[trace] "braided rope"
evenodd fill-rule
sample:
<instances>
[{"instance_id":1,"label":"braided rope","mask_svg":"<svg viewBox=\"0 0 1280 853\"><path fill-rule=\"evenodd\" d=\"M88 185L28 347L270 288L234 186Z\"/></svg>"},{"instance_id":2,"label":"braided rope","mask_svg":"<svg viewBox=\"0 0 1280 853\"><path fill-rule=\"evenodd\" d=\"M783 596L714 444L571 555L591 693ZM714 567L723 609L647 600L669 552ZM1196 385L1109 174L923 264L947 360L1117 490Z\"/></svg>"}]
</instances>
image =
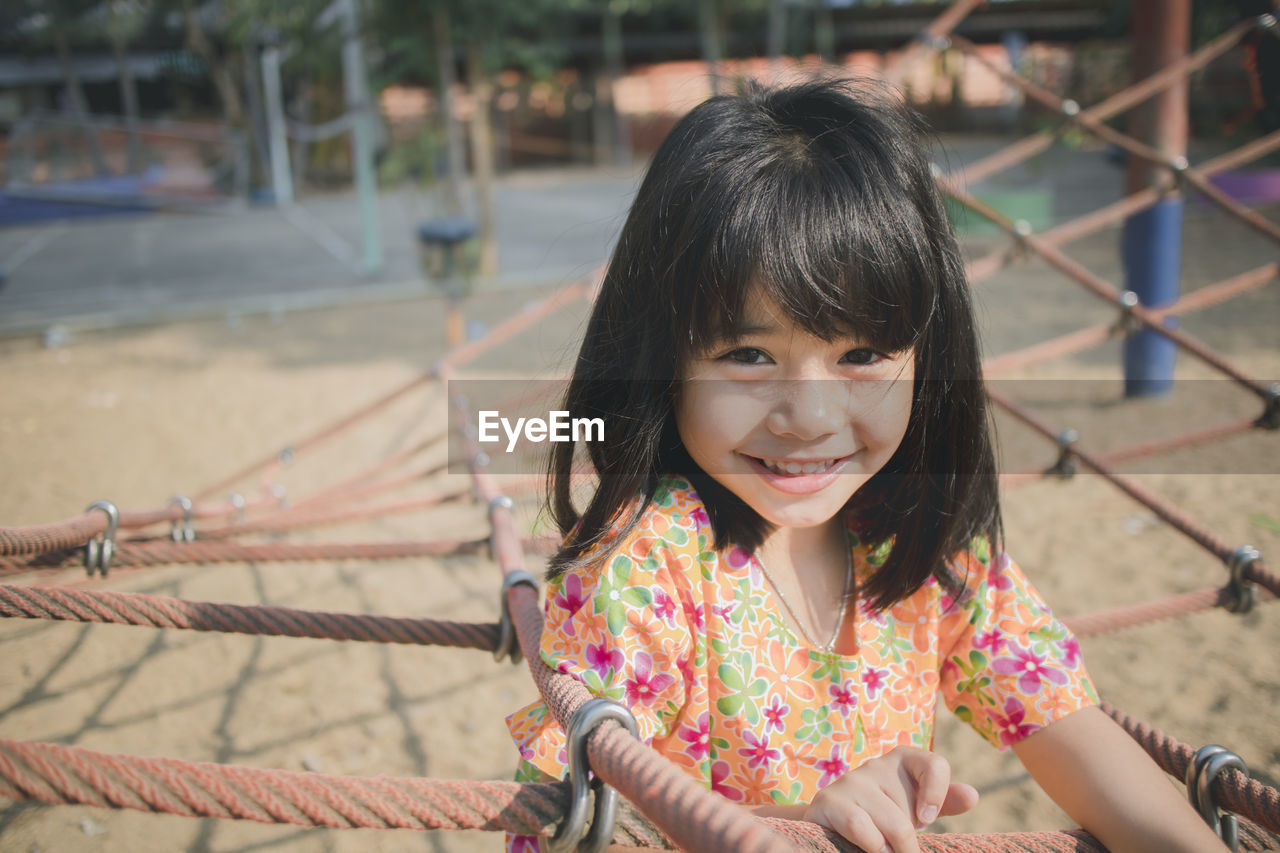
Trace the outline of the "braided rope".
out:
<instances>
[{"instance_id":1,"label":"braided rope","mask_svg":"<svg viewBox=\"0 0 1280 853\"><path fill-rule=\"evenodd\" d=\"M487 544L485 540L447 540L374 543L267 543L247 544L234 542L201 540L179 543L166 540L118 542L112 560L112 569L188 563L311 561L320 560L375 560L429 557L448 557L475 553ZM21 559L0 557L0 576L19 574L38 569L60 568L80 563L83 558L83 547Z\"/></svg>"},{"instance_id":2,"label":"braided rope","mask_svg":"<svg viewBox=\"0 0 1280 853\"><path fill-rule=\"evenodd\" d=\"M196 817L209 817L317 827L434 830L476 829L536 836L552 835L568 807L568 783L518 783L505 781L343 776L104 753L82 747L0 739L0 796L61 804L76 804ZM1093 837L1079 830L976 835L962 834L924 834L918 837L922 850L983 853L1082 851L1106 852ZM845 853L859 849L833 833L808 822L767 819L754 822L791 841L796 848L822 853ZM630 804L623 802L612 841L627 846L670 848L672 843ZM1278 840L1247 821L1241 821L1242 849L1261 850Z\"/></svg>"},{"instance_id":3,"label":"braided rope","mask_svg":"<svg viewBox=\"0 0 1280 853\"><path fill-rule=\"evenodd\" d=\"M1231 605L1235 599L1229 587L1198 590L1157 600L1063 619L1063 623L1079 638L1097 636L1178 616Z\"/></svg>"},{"instance_id":4,"label":"braided rope","mask_svg":"<svg viewBox=\"0 0 1280 853\"><path fill-rule=\"evenodd\" d=\"M1128 217L1151 207L1166 195L1154 187L1146 187L1117 201L1041 232L1039 238L1055 246L1061 246L1120 222ZM1280 147L1280 131L1275 131L1233 151L1200 163L1195 170L1202 176L1209 177L1251 162ZM966 275L971 285L1001 270L1022 253L1018 244L1014 243L991 252L966 264Z\"/></svg>"},{"instance_id":5,"label":"braided rope","mask_svg":"<svg viewBox=\"0 0 1280 853\"><path fill-rule=\"evenodd\" d=\"M1070 451L1081 463L1105 478L1131 497L1147 507L1164 521L1225 562L1232 556L1236 548L1161 497L1131 480L1116 473L1090 453L1072 445ZM1026 408L989 388L986 393L992 401L1043 435L1056 441L1057 434ZM1256 560L1245 571L1245 578L1261 585L1273 595L1280 596L1280 576L1269 570L1261 560Z\"/></svg>"},{"instance_id":6,"label":"braided rope","mask_svg":"<svg viewBox=\"0 0 1280 853\"><path fill-rule=\"evenodd\" d=\"M895 62L883 72L883 79L895 86L901 86L912 69L929 56L936 52L938 41L948 36L974 9L985 4L985 0L957 0L948 6L925 30L918 39L914 40L897 58Z\"/></svg>"},{"instance_id":7,"label":"braided rope","mask_svg":"<svg viewBox=\"0 0 1280 853\"><path fill-rule=\"evenodd\" d=\"M1265 236L1280 242L1280 228L1255 211L1250 210L1221 192L1196 170L1185 168L1176 170L1178 177L1190 184L1214 204ZM1070 115L1067 119L1101 139L1111 143L1131 154L1156 165L1173 168L1169 156L1153 147L1111 128L1087 112ZM973 43L959 36L953 36L952 41L961 51L1002 80L1015 86L1032 99L1057 112L1064 112L1065 100L1051 92L994 63L979 51Z\"/></svg>"},{"instance_id":8,"label":"braided rope","mask_svg":"<svg viewBox=\"0 0 1280 853\"><path fill-rule=\"evenodd\" d=\"M1116 306L1121 306L1120 294L1112 285L1054 247L1041 240L1035 235L1021 234L1014 222L994 208L940 177L938 183L944 193L1000 226L1010 235L1016 237L1048 263L1098 297ZM1199 341L1177 329L1167 327L1144 306L1137 305L1127 309L1130 315L1144 326L1172 341L1185 351L1193 355L1264 399L1268 398L1269 390L1256 381L1243 374L1223 358Z\"/></svg>"},{"instance_id":9,"label":"braided rope","mask_svg":"<svg viewBox=\"0 0 1280 853\"><path fill-rule=\"evenodd\" d=\"M1211 788L1215 801L1225 809L1246 817L1273 833L1280 833L1280 790L1262 783L1235 769L1228 769L1214 779ZM1194 749L1105 702L1100 706L1134 738L1165 772L1180 780L1184 779L1187 767L1194 755Z\"/></svg>"},{"instance_id":10,"label":"braided rope","mask_svg":"<svg viewBox=\"0 0 1280 853\"><path fill-rule=\"evenodd\" d=\"M310 449L346 431L372 415L388 407L411 392L433 381L436 377L430 370L421 374L381 397L362 406L348 415L289 446L294 456L306 450ZM250 464L198 492L192 499L196 501L207 500L213 495L226 491L242 480L256 473L273 468L279 463L280 452L276 452Z\"/></svg>"},{"instance_id":11,"label":"braided rope","mask_svg":"<svg viewBox=\"0 0 1280 853\"><path fill-rule=\"evenodd\" d=\"M1253 20L1246 20L1238 23L1196 51L1173 63L1124 90L1080 112L1077 117L1083 116L1087 119L1103 121L1120 113L1178 82L1186 75L1204 66L1233 48L1255 25ZM1053 145L1057 133L1043 131L1031 135L977 161L968 164L946 176L947 181L957 183L961 180L972 185L1043 152Z\"/></svg>"},{"instance_id":12,"label":"braided rope","mask_svg":"<svg viewBox=\"0 0 1280 853\"><path fill-rule=\"evenodd\" d=\"M236 818L261 822L331 827L442 829L476 828L549 836L569 803L566 783L524 784L498 781L442 780L377 777L369 778L295 772L104 753L78 747L0 739L0 796L54 803L74 803L198 817Z\"/></svg>"},{"instance_id":13,"label":"braided rope","mask_svg":"<svg viewBox=\"0 0 1280 853\"><path fill-rule=\"evenodd\" d=\"M464 489L425 497L362 507L333 508L327 504L310 507L304 510L288 510L250 522L199 531L200 538L219 538L259 532L278 532L295 529L328 525L423 510L466 498L471 493Z\"/></svg>"},{"instance_id":14,"label":"braided rope","mask_svg":"<svg viewBox=\"0 0 1280 853\"><path fill-rule=\"evenodd\" d=\"M1115 322L1105 322L1071 332L1021 349L985 359L982 364L984 377L988 378L1042 361L1068 355L1085 350L1102 343L1120 332ZM1153 319L1162 321L1168 317L1205 309L1261 287L1280 275L1280 262L1274 262L1201 287L1178 298L1174 303L1148 310ZM1280 131L1276 135L1280 141Z\"/></svg>"},{"instance_id":15,"label":"braided rope","mask_svg":"<svg viewBox=\"0 0 1280 853\"><path fill-rule=\"evenodd\" d=\"M112 623L230 633L317 638L386 643L453 646L493 651L498 643L498 625L315 611L281 607L186 601L176 598L132 593L46 588L0 584L0 617L36 618L63 621Z\"/></svg>"}]
</instances>

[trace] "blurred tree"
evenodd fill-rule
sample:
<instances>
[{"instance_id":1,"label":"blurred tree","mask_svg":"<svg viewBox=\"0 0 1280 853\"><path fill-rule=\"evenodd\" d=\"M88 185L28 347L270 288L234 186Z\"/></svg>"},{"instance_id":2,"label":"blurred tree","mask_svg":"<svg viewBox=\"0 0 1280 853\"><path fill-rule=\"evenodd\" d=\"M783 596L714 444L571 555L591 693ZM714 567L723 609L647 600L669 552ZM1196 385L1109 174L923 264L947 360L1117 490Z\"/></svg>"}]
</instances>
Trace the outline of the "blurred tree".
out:
<instances>
[{"instance_id":1,"label":"blurred tree","mask_svg":"<svg viewBox=\"0 0 1280 853\"><path fill-rule=\"evenodd\" d=\"M137 87L128 53L129 43L138 35L145 25L150 12L149 4L144 0L110 0L106 7L106 20L104 30L111 45L116 64L127 138L126 171L134 175L141 170L141 158L139 134L140 109Z\"/></svg>"},{"instance_id":2,"label":"blurred tree","mask_svg":"<svg viewBox=\"0 0 1280 853\"><path fill-rule=\"evenodd\" d=\"M461 53L471 100L470 109L471 160L475 183L476 215L480 248L479 269L482 275L496 275L498 265L493 192L495 149L492 122L494 75L505 68L523 68L538 76L549 76L564 56L564 31L569 7L561 0L439 0L432 4L429 16L418 5L382 0L373 17L378 31L398 33L390 43L390 62L403 71L419 74L436 82L448 167L447 189L452 210L461 210L460 182L466 157L452 96L458 67L457 56ZM416 59L407 56L416 49L420 53ZM434 58L434 69L425 57Z\"/></svg>"},{"instance_id":3,"label":"blurred tree","mask_svg":"<svg viewBox=\"0 0 1280 853\"><path fill-rule=\"evenodd\" d=\"M80 40L85 28L85 17L98 4L96 0L6 0L4 14L14 27L22 29L27 38L36 44L52 46L59 62L64 82L64 100L60 107L70 114L84 135L95 172L105 176L109 171L104 152L96 131L89 119L88 106L72 54L73 42Z\"/></svg>"}]
</instances>

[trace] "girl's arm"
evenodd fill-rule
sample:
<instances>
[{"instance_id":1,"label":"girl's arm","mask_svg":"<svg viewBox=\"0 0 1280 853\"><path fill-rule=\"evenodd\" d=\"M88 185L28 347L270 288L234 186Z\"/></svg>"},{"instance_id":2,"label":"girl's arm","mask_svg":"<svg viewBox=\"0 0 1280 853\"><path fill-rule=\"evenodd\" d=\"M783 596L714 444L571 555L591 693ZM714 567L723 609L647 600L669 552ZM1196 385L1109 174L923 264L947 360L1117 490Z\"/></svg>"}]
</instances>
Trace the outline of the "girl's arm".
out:
<instances>
[{"instance_id":1,"label":"girl's arm","mask_svg":"<svg viewBox=\"0 0 1280 853\"><path fill-rule=\"evenodd\" d=\"M1014 752L1041 788L1073 819L1115 853L1131 851L1223 851L1227 849L1165 775L1134 740L1099 708L1094 706L1071 713L1013 745Z\"/></svg>"}]
</instances>

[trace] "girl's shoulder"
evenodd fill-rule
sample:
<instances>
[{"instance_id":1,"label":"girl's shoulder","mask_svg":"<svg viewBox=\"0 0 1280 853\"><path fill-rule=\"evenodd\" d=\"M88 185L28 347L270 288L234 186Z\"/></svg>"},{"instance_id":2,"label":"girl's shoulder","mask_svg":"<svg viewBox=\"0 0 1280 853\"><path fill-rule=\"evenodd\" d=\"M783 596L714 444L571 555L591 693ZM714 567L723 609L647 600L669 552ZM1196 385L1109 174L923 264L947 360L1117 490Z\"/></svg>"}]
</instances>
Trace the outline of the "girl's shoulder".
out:
<instances>
[{"instance_id":1,"label":"girl's shoulder","mask_svg":"<svg viewBox=\"0 0 1280 853\"><path fill-rule=\"evenodd\" d=\"M633 507L620 514L620 520L602 539L595 549L595 558L588 561L581 570L588 575L616 575L621 572L654 576L664 570L688 573L700 563L713 556L710 521L703 502L687 479L675 476L665 476L659 482L651 501L645 506L635 524L626 530L625 519L630 517Z\"/></svg>"}]
</instances>

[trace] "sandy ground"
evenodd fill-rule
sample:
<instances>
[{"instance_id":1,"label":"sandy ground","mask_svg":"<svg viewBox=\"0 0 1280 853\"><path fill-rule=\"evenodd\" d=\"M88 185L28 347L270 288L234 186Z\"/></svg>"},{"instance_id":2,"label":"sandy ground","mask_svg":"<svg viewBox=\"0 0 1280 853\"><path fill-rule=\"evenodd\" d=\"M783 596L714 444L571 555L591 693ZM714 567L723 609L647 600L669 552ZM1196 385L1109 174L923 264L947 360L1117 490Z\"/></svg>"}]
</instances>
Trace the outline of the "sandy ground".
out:
<instances>
[{"instance_id":1,"label":"sandy ground","mask_svg":"<svg viewBox=\"0 0 1280 853\"><path fill-rule=\"evenodd\" d=\"M479 652L152 630L134 627L7 620L0 627L0 734L121 752L334 773L508 778L516 760L502 725L503 715L535 697L527 672ZM81 335L57 350L25 338L0 342L4 390L0 405L0 524L21 525L75 516L94 499L109 498L128 508L158 507L176 492L192 493L417 376L442 353L440 302L419 301ZM1236 750L1261 779L1280 780L1280 611L1271 603L1244 617L1218 612L1194 615L1083 642L1086 659L1103 696L1191 744L1218 742ZM1095 476L1028 483L1008 492L1005 508L1009 548L1060 615L1078 614L1221 583L1226 575L1217 561ZM104 583L73 569L20 579L245 603L480 620L496 614L498 572L478 558L192 566L114 572ZM0 801L0 849L17 851L496 850L500 839L488 834L317 830ZM1114 346L1026 373L1046 419L1078 428L1089 446L1118 447L1146 435L1260 412L1257 399L1217 381L1181 384L1168 401L1121 404ZM1162 458L1135 476L1233 543L1250 543L1280 562L1280 479L1275 464L1277 433L1256 432ZM936 746L984 796L977 810L937 825L948 831L1047 829L1071 825L1022 773L1011 753L997 753L943 712ZM410 396L365 425L298 457L278 478L294 499L441 432L441 391L431 387ZM1061 279L1032 264L985 282L976 294L994 353L1108 316ZM1186 327L1260 380L1280 379L1280 287L1188 319ZM360 541L483 535L483 509L464 504L291 534L294 540ZM581 328L583 311L575 305L483 358L476 367L509 375L563 365ZM1192 222L1201 244L1188 246L1187 279L1205 281L1273 259L1261 242L1224 243L1216 225ZM536 293L478 295L467 308L469 319L492 325ZM1078 246L1078 256L1114 281L1114 236ZM373 502L451 490L465 484L463 476L445 474ZM1001 436L1010 449L1034 447L1040 466L1053 460L1054 451L1002 421ZM1184 357L1180 369L1188 379L1213 375ZM532 527L537 506L521 502L521 519ZM435 445L418 457L425 462L445 454Z\"/></svg>"}]
</instances>

